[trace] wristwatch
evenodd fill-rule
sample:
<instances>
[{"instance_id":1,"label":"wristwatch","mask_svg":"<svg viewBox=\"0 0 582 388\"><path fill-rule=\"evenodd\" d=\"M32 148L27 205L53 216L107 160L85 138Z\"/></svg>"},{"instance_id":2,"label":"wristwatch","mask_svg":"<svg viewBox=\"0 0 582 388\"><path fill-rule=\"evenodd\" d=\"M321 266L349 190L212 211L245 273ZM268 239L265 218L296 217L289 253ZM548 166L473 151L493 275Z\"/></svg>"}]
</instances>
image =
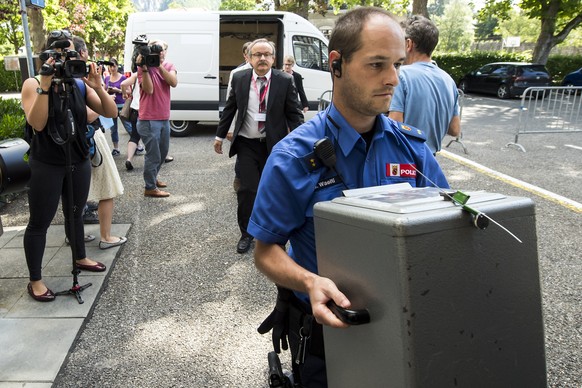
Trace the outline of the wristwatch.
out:
<instances>
[{"instance_id":1,"label":"wristwatch","mask_svg":"<svg viewBox=\"0 0 582 388\"><path fill-rule=\"evenodd\" d=\"M42 95L48 95L49 93L48 89L47 91L44 90L40 87L39 86L36 90L37 94Z\"/></svg>"}]
</instances>

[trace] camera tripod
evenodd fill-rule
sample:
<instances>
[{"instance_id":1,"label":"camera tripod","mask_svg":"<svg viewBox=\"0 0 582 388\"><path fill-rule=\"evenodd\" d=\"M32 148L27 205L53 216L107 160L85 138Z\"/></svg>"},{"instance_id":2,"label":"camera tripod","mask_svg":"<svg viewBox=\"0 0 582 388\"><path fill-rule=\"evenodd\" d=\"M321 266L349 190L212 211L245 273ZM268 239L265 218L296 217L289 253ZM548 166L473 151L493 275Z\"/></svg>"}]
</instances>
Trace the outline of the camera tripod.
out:
<instances>
[{"instance_id":1,"label":"camera tripod","mask_svg":"<svg viewBox=\"0 0 582 388\"><path fill-rule=\"evenodd\" d=\"M68 235L71 249L73 284L71 288L67 290L56 292L55 295L71 295L75 296L79 304L85 303L81 296L81 292L91 286L92 282L81 286L78 281L78 275L80 272L76 262L76 250L77 246L75 226L75 205L73 189L73 168L71 154L72 143L76 135L76 128L74 118L68 103L73 83L67 80L59 84L59 94L61 102L62 111L66 112L65 128L67 135L65 139L54 137L58 136L58 130L50 131L54 141L65 149L65 163L67 186L67 194L69 198L69 205L65 212L68 222ZM50 109L52 109L52 105L49 105Z\"/></svg>"}]
</instances>

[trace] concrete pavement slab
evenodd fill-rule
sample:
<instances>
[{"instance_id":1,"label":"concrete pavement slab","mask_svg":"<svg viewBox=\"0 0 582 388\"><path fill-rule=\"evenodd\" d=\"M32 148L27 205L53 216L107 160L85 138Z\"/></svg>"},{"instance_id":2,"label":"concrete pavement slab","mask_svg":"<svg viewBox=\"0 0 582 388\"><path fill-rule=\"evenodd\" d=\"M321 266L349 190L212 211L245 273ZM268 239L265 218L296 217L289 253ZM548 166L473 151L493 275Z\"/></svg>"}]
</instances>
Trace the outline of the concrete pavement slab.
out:
<instances>
[{"instance_id":1,"label":"concrete pavement slab","mask_svg":"<svg viewBox=\"0 0 582 388\"><path fill-rule=\"evenodd\" d=\"M77 279L80 286L92 284L79 293L84 303L79 303L73 293L58 296L54 302L40 303L35 301L27 295L28 273L23 247L24 226L6 227L0 239L0 347L0 388L26 387L33 388L46 388L51 387L79 332L97 299L121 247L116 247L104 250L99 249L99 225L85 225L85 232L96 236L95 240L86 244L86 252L88 257L106 264L107 270L100 273L81 271ZM65 242L63 225L51 225L47 233L47 241L43 263L43 279L54 292L71 290L73 285L71 249ZM112 225L112 235L126 236L129 232L130 224Z\"/></svg>"},{"instance_id":2,"label":"concrete pavement slab","mask_svg":"<svg viewBox=\"0 0 582 388\"><path fill-rule=\"evenodd\" d=\"M0 366L0 381L21 382L25 381L46 382L52 381L57 374L85 318L59 319L37 318L39 319L0 319L0 346L3 350L0 354Z\"/></svg>"}]
</instances>

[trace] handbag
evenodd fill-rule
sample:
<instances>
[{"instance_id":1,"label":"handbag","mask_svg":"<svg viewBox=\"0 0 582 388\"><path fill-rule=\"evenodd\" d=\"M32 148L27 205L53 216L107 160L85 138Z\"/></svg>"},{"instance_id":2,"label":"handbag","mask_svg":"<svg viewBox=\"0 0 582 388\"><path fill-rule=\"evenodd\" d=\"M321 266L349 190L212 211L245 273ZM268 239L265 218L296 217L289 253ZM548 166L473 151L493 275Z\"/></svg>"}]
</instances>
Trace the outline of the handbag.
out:
<instances>
[{"instance_id":1,"label":"handbag","mask_svg":"<svg viewBox=\"0 0 582 388\"><path fill-rule=\"evenodd\" d=\"M125 101L119 113L119 117L120 117L126 120L130 120L131 118L131 107L130 107L133 100L133 96L129 96ZM135 83L138 81L136 80L131 88L132 92L135 88Z\"/></svg>"},{"instance_id":2,"label":"handbag","mask_svg":"<svg viewBox=\"0 0 582 388\"><path fill-rule=\"evenodd\" d=\"M92 167L98 167L102 165L103 159L100 151L98 148L96 143L94 139L95 130L102 130L100 119L98 119L93 122L87 125L87 131L86 136L89 148L89 153Z\"/></svg>"},{"instance_id":3,"label":"handbag","mask_svg":"<svg viewBox=\"0 0 582 388\"><path fill-rule=\"evenodd\" d=\"M131 110L130 106L134 97L130 96L125 101L119 113L119 117L124 118L122 119L130 120Z\"/></svg>"}]
</instances>

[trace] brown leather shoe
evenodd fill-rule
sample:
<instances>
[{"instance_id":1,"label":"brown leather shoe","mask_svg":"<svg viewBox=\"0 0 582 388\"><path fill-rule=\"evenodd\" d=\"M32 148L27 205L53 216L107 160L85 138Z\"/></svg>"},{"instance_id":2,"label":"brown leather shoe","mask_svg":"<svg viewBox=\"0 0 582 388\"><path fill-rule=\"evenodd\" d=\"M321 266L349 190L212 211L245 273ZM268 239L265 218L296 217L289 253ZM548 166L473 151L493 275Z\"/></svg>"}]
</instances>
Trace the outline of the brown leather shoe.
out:
<instances>
[{"instance_id":1,"label":"brown leather shoe","mask_svg":"<svg viewBox=\"0 0 582 388\"><path fill-rule=\"evenodd\" d=\"M168 185L164 182L157 180L156 181L156 186L159 188L166 188L167 186Z\"/></svg>"},{"instance_id":2,"label":"brown leather shoe","mask_svg":"<svg viewBox=\"0 0 582 388\"><path fill-rule=\"evenodd\" d=\"M157 188L149 190L147 188L144 192L144 196L149 197L153 197L160 198L169 197L170 195L170 193L163 191L162 191Z\"/></svg>"}]
</instances>

